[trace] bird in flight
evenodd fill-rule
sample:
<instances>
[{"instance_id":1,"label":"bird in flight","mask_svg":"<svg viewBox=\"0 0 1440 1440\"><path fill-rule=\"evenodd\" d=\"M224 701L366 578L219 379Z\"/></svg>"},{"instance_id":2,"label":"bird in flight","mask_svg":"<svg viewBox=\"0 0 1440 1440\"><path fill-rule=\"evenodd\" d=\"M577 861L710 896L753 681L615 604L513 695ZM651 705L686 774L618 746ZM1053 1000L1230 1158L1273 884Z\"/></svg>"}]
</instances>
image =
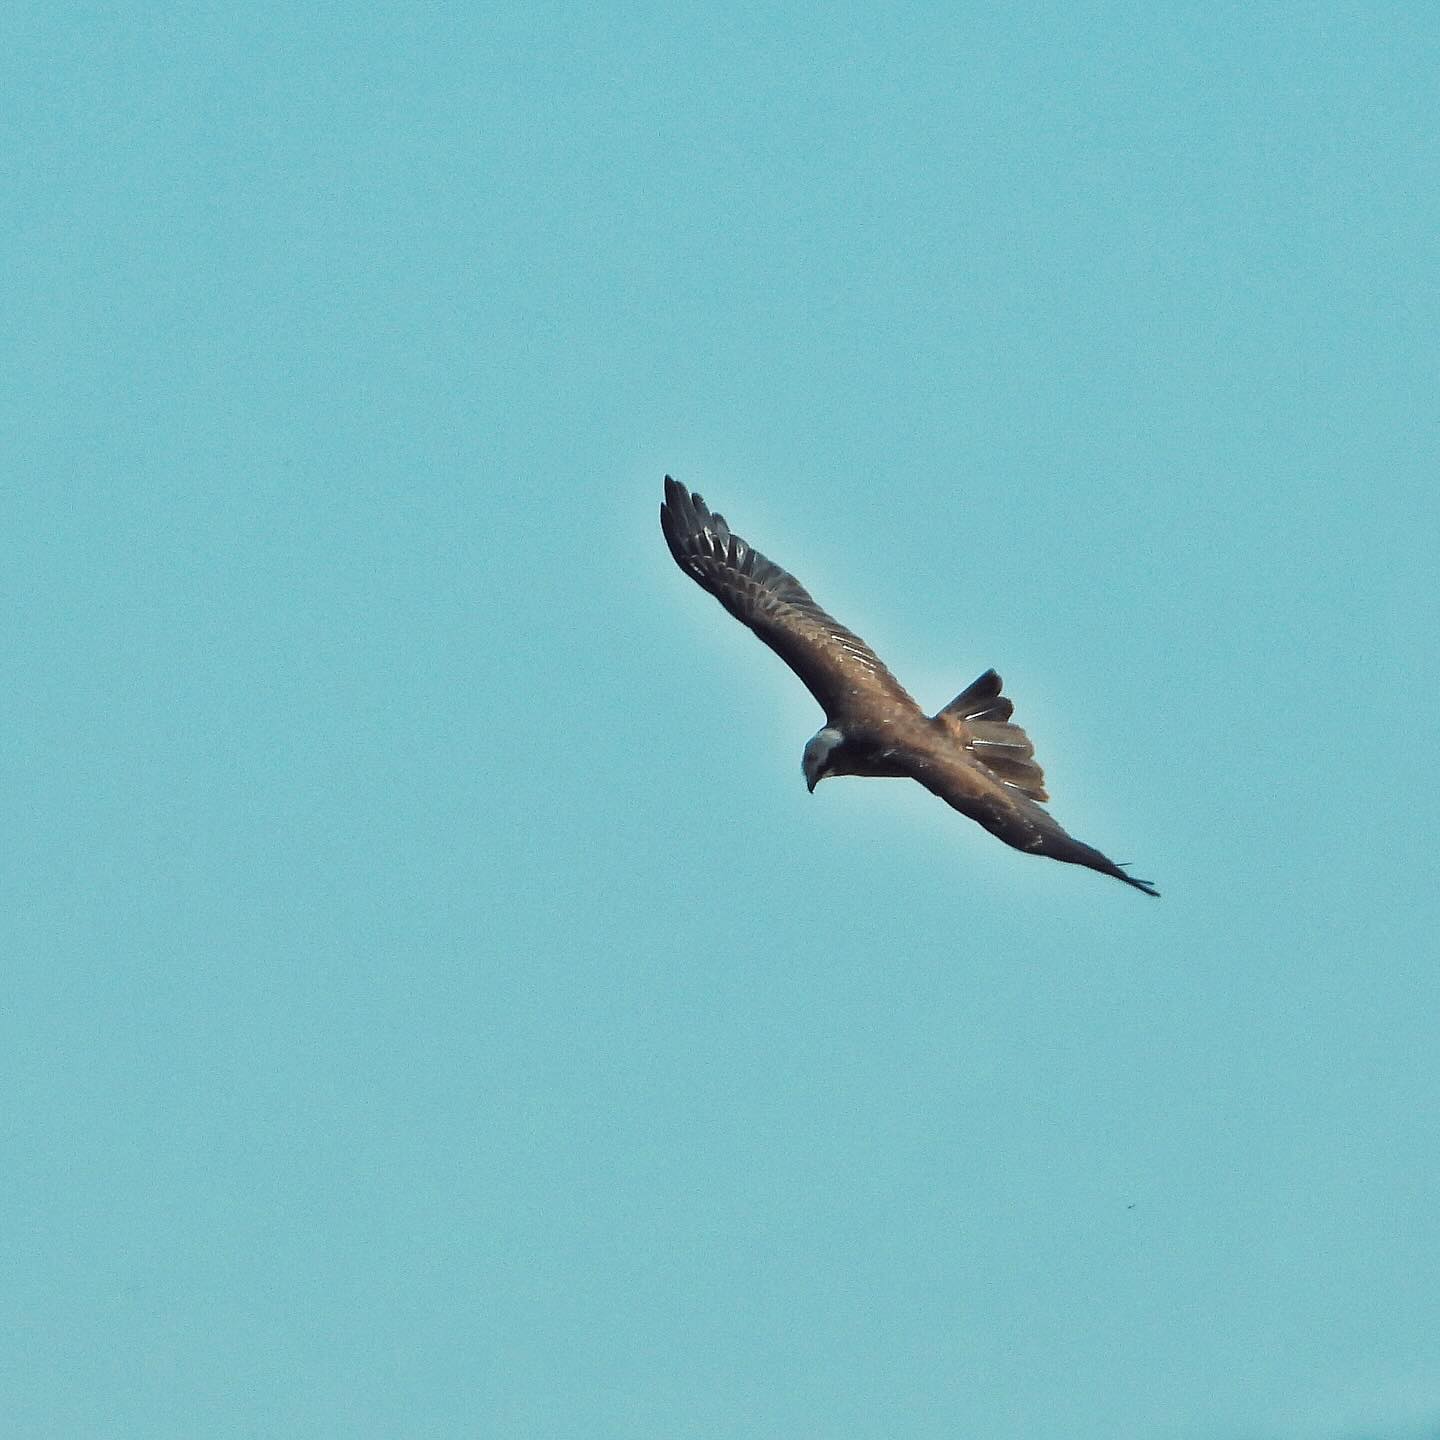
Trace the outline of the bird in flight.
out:
<instances>
[{"instance_id":1,"label":"bird in flight","mask_svg":"<svg viewBox=\"0 0 1440 1440\"><path fill-rule=\"evenodd\" d=\"M665 477L661 528L677 565L787 662L823 708L827 722L804 747L802 768L809 791L830 775L911 778L1015 849L1098 870L1152 896L1159 892L1095 849L1071 837L1039 803L1048 800L1042 772L1025 731L1012 722L1013 707L995 670L988 670L934 716L928 716L863 641L824 611L797 580L733 533L722 516L710 510L700 495Z\"/></svg>"}]
</instances>

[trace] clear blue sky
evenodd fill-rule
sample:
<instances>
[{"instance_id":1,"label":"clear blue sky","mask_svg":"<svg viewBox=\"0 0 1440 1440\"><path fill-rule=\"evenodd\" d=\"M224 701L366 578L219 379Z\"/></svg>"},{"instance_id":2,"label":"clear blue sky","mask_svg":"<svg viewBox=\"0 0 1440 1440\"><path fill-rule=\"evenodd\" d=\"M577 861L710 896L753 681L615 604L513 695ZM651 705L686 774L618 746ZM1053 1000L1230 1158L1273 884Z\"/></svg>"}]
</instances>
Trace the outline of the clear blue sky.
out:
<instances>
[{"instance_id":1,"label":"clear blue sky","mask_svg":"<svg viewBox=\"0 0 1440 1440\"><path fill-rule=\"evenodd\" d=\"M1435 758L1440 344L1440 13L1432 4L494 5L70 5L13 0L0 23L4 674L6 862L0 869L0 1417L17 1440L510 1437L520 1440L1419 1440L1440 1425L1440 995ZM1003 671L1067 826L1161 885L1164 899L1006 849L911 785L840 780L806 795L798 759L820 713L784 668L671 565L655 520L665 470L698 488L938 706L990 664Z\"/></svg>"}]
</instances>

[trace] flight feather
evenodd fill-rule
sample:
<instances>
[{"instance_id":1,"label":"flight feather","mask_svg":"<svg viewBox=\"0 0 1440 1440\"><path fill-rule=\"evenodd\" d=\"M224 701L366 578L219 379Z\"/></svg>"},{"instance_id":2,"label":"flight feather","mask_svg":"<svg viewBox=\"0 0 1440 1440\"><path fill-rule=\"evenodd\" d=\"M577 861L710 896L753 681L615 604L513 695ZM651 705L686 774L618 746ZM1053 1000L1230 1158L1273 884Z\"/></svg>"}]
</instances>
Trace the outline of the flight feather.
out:
<instances>
[{"instance_id":1,"label":"flight feather","mask_svg":"<svg viewBox=\"0 0 1440 1440\"><path fill-rule=\"evenodd\" d=\"M914 702L869 646L820 607L795 577L772 562L731 531L723 516L710 510L702 498L666 476L660 516L663 532L677 565L780 656L800 678L833 721L860 702L900 704L919 713Z\"/></svg>"}]
</instances>

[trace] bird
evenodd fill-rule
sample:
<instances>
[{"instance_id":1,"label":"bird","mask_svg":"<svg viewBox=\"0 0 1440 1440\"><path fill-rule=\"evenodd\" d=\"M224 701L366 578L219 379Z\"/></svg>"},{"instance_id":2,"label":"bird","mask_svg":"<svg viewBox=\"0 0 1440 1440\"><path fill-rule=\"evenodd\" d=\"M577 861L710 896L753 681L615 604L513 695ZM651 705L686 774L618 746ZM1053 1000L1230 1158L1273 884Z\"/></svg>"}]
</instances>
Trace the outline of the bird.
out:
<instances>
[{"instance_id":1,"label":"bird","mask_svg":"<svg viewBox=\"0 0 1440 1440\"><path fill-rule=\"evenodd\" d=\"M722 515L711 510L700 495L666 475L660 515L662 533L679 568L750 629L794 671L825 712L825 723L804 746L801 771L811 794L823 779L844 775L912 779L1014 849L1099 871L1153 897L1160 893L1151 882L1137 878L1096 849L1072 837L1042 805L1049 799L1030 738L1013 720L1013 705L996 670L988 669L936 714L928 716L864 641L829 615L797 580L732 531Z\"/></svg>"}]
</instances>

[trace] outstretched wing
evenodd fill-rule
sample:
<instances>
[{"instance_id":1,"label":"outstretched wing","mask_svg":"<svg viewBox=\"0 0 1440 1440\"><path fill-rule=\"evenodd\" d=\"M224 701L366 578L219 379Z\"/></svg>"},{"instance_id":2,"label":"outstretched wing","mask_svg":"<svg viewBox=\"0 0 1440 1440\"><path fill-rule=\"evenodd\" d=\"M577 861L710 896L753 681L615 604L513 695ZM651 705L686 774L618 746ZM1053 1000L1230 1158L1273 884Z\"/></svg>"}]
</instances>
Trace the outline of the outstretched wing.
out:
<instances>
[{"instance_id":1,"label":"outstretched wing","mask_svg":"<svg viewBox=\"0 0 1440 1440\"><path fill-rule=\"evenodd\" d=\"M1160 893L1150 882L1130 876L1123 868L1096 849L1072 837L1046 810L963 752L951 748L949 744L935 744L904 753L903 760L910 775L958 811L970 817L1007 844L1022 851L1084 866L1114 877L1152 896Z\"/></svg>"},{"instance_id":2,"label":"outstretched wing","mask_svg":"<svg viewBox=\"0 0 1440 1440\"><path fill-rule=\"evenodd\" d=\"M857 706L899 705L918 714L914 701L864 642L825 612L793 576L771 562L731 531L722 516L709 510L702 498L667 476L660 514L662 530L677 564L780 656L800 678L833 721Z\"/></svg>"}]
</instances>

